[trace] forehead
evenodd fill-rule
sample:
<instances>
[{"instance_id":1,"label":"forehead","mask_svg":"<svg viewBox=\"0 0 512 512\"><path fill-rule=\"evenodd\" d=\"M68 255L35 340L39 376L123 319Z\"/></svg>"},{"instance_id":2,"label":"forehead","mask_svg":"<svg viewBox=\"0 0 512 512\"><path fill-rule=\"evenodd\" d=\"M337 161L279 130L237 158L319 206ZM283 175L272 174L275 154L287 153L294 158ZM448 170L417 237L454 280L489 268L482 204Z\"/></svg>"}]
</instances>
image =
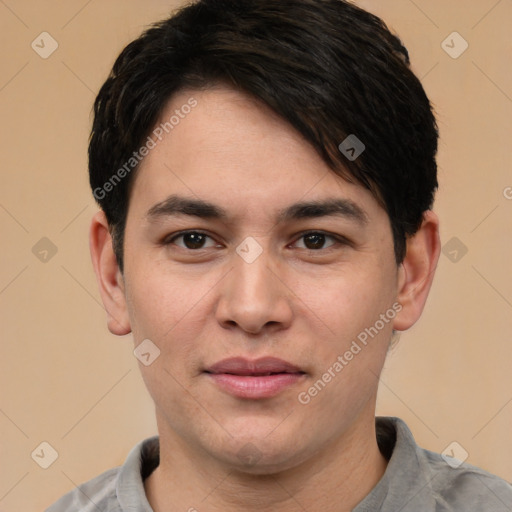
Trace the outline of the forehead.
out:
<instances>
[{"instance_id":1,"label":"forehead","mask_svg":"<svg viewBox=\"0 0 512 512\"><path fill-rule=\"evenodd\" d=\"M193 198L220 206L227 215L239 209L261 216L262 210L284 216L284 208L293 204L339 198L355 206L361 212L360 219L384 213L369 191L357 184L348 182L330 169L311 145L294 128L265 105L247 94L224 87L217 87L204 91L182 91L174 96L164 108L155 128L162 130L161 139L154 137L156 144L142 162L136 176L131 200L143 201L147 212L172 195Z\"/></svg>"}]
</instances>

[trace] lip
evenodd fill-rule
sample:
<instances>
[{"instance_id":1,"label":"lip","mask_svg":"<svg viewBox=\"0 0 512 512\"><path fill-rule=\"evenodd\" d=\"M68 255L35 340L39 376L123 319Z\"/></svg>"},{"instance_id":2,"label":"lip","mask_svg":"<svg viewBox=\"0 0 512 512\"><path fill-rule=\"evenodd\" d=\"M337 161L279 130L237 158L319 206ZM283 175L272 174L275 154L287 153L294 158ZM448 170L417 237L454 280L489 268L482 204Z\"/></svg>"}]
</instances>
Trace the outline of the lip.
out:
<instances>
[{"instance_id":1,"label":"lip","mask_svg":"<svg viewBox=\"0 0 512 512\"><path fill-rule=\"evenodd\" d=\"M248 376L254 376L271 373L296 373L303 372L296 366L288 362L278 358L272 357L264 357L254 360L250 360L243 357L233 357L219 361L205 370L209 373L218 374L223 373Z\"/></svg>"},{"instance_id":2,"label":"lip","mask_svg":"<svg viewBox=\"0 0 512 512\"><path fill-rule=\"evenodd\" d=\"M256 399L269 398L276 395L285 389L303 380L305 372L296 366L286 361L272 357L265 357L255 360L251 360L241 357L235 357L222 360L207 368L205 372L214 383L223 391L240 398Z\"/></svg>"}]
</instances>

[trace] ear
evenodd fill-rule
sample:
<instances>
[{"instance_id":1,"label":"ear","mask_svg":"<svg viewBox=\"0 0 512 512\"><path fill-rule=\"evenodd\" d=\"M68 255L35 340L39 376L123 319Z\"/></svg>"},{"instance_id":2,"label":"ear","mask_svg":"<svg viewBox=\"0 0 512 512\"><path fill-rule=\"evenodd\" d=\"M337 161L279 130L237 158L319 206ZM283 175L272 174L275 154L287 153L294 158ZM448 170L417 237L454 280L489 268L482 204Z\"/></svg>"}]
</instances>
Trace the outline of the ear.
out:
<instances>
[{"instance_id":1,"label":"ear","mask_svg":"<svg viewBox=\"0 0 512 512\"><path fill-rule=\"evenodd\" d=\"M394 319L393 328L400 331L408 330L421 316L433 279L440 253L441 246L439 232L439 221L437 216L433 211L429 210L424 213L421 227L415 234L407 239L407 246L406 255L399 268L398 281L397 301L401 304L402 308Z\"/></svg>"},{"instance_id":2,"label":"ear","mask_svg":"<svg viewBox=\"0 0 512 512\"><path fill-rule=\"evenodd\" d=\"M107 220L103 210L94 215L91 223L89 240L92 261L97 280L102 301L107 313L107 322L110 332L117 335L124 335L131 332L131 328L126 304L124 280L116 259Z\"/></svg>"}]
</instances>

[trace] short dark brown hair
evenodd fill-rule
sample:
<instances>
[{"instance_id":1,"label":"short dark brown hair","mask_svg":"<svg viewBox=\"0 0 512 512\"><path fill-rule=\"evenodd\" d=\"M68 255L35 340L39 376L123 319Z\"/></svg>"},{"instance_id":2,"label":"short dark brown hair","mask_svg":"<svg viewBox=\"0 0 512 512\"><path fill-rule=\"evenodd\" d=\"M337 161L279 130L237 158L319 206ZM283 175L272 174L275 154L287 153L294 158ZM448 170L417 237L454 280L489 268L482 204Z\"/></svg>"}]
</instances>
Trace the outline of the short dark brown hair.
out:
<instances>
[{"instance_id":1,"label":"short dark brown hair","mask_svg":"<svg viewBox=\"0 0 512 512\"><path fill-rule=\"evenodd\" d=\"M95 197L105 213L112 233L116 257L122 271L124 230L128 208L130 187L138 166L133 159L133 172L119 172L126 164L149 137L165 105L176 92L186 89L201 89L220 83L226 83L261 100L302 134L334 172L350 181L359 183L370 191L389 216L393 236L396 263L400 264L406 253L406 237L413 235L421 225L423 212L431 208L438 185L436 159L438 131L432 107L419 80L410 69L408 52L397 37L391 33L381 19L344 0L201 0L182 8L169 18L155 24L127 46L118 57L94 104L94 118L89 147L90 183ZM349 135L355 135L364 145L364 151L353 161L338 148Z\"/></svg>"}]
</instances>

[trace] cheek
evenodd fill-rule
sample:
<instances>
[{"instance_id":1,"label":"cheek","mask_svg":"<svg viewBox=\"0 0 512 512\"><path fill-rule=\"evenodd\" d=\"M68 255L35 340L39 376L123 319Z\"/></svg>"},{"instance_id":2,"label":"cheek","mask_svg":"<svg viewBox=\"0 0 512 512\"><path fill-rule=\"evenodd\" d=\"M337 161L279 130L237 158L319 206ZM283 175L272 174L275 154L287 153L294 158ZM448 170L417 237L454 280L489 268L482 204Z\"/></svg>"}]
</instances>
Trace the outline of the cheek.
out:
<instances>
[{"instance_id":1,"label":"cheek","mask_svg":"<svg viewBox=\"0 0 512 512\"><path fill-rule=\"evenodd\" d=\"M307 319L309 335L314 342L309 347L311 360L317 363L313 383L320 381L311 394L318 393L318 398L312 398L311 411L318 409L318 414L331 399L358 408L372 393L384 362L392 329L392 322L395 311L392 307L394 300L394 287L388 273L381 271L368 272L362 268L357 271L352 267L349 271L332 275L327 279L318 279L313 287L304 282L297 294L308 305L299 313ZM383 321L381 315L385 315Z\"/></svg>"},{"instance_id":2,"label":"cheek","mask_svg":"<svg viewBox=\"0 0 512 512\"><path fill-rule=\"evenodd\" d=\"M158 264L146 269L141 264L136 272L132 272L127 289L129 312L133 325L134 335L137 331L138 336L153 337L160 340L168 338L182 322L186 321L190 313L200 304L201 298L204 294L204 285L197 281L193 282L175 274L171 275L163 270L158 269Z\"/></svg>"},{"instance_id":3,"label":"cheek","mask_svg":"<svg viewBox=\"0 0 512 512\"><path fill-rule=\"evenodd\" d=\"M158 273L141 273L136 278L130 281L129 294L129 312L132 323L132 329L135 345L139 344L142 340L148 339L158 347L159 355L150 366L139 364L142 376L151 395L160 408L172 410L182 407L183 389L180 385L190 377L189 373L197 364L194 359L197 348L194 340L198 340L199 328L193 321L201 294L196 287L183 287L180 279L169 279Z\"/></svg>"},{"instance_id":4,"label":"cheek","mask_svg":"<svg viewBox=\"0 0 512 512\"><path fill-rule=\"evenodd\" d=\"M373 266L365 265L358 266L352 265L337 271L330 269L324 273L317 273L308 277L298 276L294 285L294 292L298 298L297 302L302 308L301 314L316 322L324 334L332 338L339 336L342 341L355 337L363 329L371 325L392 305L394 294L394 286L389 273Z\"/></svg>"},{"instance_id":5,"label":"cheek","mask_svg":"<svg viewBox=\"0 0 512 512\"><path fill-rule=\"evenodd\" d=\"M319 418L319 422L324 422L330 427L324 433L327 437L334 434L339 425L348 426L347 422L365 408L369 402L375 399L378 381L386 356L392 329L392 320L395 310L374 299L374 304L362 299L353 301L344 310L340 308L337 317L332 320L331 328L338 334L326 340L318 340L312 350L311 357L316 363L315 372L306 386L300 390L301 394L297 398L309 417ZM381 320L381 314L387 314L386 320Z\"/></svg>"},{"instance_id":6,"label":"cheek","mask_svg":"<svg viewBox=\"0 0 512 512\"><path fill-rule=\"evenodd\" d=\"M198 351L199 340L204 339L205 324L212 306L209 292L218 280L207 276L194 277L169 273L158 269L156 264L154 270L133 274L127 289L129 311L134 339L136 344L145 339L151 340L160 350L158 364L181 380L194 374L201 362ZM143 372L147 372L151 367L141 367ZM159 386L158 382L152 384Z\"/></svg>"}]
</instances>

